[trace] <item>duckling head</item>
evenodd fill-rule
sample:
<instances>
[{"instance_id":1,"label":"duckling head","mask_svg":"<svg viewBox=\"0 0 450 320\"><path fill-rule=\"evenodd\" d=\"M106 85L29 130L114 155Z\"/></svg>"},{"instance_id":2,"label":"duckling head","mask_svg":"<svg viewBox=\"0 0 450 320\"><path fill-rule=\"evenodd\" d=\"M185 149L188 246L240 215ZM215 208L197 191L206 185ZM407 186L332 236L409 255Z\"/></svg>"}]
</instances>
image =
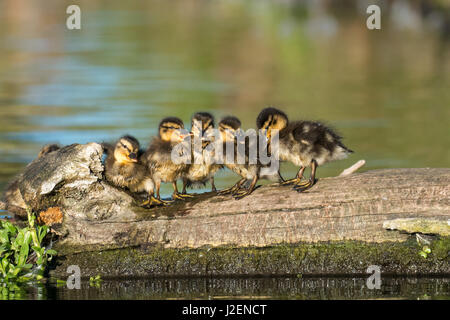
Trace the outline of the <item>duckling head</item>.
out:
<instances>
[{"instance_id":1,"label":"duckling head","mask_svg":"<svg viewBox=\"0 0 450 320\"><path fill-rule=\"evenodd\" d=\"M257 118L256 124L258 129L265 131L268 139L272 136L272 130L281 130L285 128L288 124L288 118L286 114L282 111L272 107L264 108L260 113Z\"/></svg>"},{"instance_id":2,"label":"duckling head","mask_svg":"<svg viewBox=\"0 0 450 320\"><path fill-rule=\"evenodd\" d=\"M228 116L224 118L219 122L219 130L221 138L224 142L233 141L239 132L241 128L241 121L236 117L232 116Z\"/></svg>"},{"instance_id":3,"label":"duckling head","mask_svg":"<svg viewBox=\"0 0 450 320\"><path fill-rule=\"evenodd\" d=\"M191 134L185 133L183 121L176 117L168 117L160 121L159 127L159 137L164 141L174 143L178 143L183 141L186 137Z\"/></svg>"},{"instance_id":4,"label":"duckling head","mask_svg":"<svg viewBox=\"0 0 450 320\"><path fill-rule=\"evenodd\" d=\"M115 146L114 153L114 157L116 161L122 164L126 164L135 163L138 161L137 156L140 146L138 140L131 136L127 135L120 138L117 142Z\"/></svg>"},{"instance_id":5,"label":"duckling head","mask_svg":"<svg viewBox=\"0 0 450 320\"><path fill-rule=\"evenodd\" d=\"M191 133L195 136L201 137L203 136L214 128L214 119L213 115L207 112L197 112L192 116L191 125Z\"/></svg>"},{"instance_id":6,"label":"duckling head","mask_svg":"<svg viewBox=\"0 0 450 320\"><path fill-rule=\"evenodd\" d=\"M59 145L55 144L50 144L43 146L38 155L38 158L40 158L54 151L56 151L60 149L61 147Z\"/></svg>"}]
</instances>

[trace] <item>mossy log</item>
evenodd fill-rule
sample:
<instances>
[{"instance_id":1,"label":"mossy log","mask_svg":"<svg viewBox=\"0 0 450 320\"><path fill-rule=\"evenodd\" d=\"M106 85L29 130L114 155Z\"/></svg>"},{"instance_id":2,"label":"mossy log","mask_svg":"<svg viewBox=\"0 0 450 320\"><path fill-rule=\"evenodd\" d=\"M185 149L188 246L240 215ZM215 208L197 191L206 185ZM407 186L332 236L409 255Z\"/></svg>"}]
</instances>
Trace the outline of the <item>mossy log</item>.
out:
<instances>
[{"instance_id":1,"label":"mossy log","mask_svg":"<svg viewBox=\"0 0 450 320\"><path fill-rule=\"evenodd\" d=\"M242 200L206 193L184 202L177 202L169 206L146 209L139 206L140 198L108 184L103 178L102 149L99 144L71 145L33 161L17 179L10 194L20 194L23 201L45 221L45 215L49 213L54 217L61 212L61 221L51 221L53 230L60 235L55 248L67 258L59 270L68 264L85 264L85 269L94 273L106 273L110 275L129 274L184 274L275 273L277 256L286 260L283 272L287 270L291 260L291 271L297 273L361 273L368 264L381 263L394 273L450 273L448 258L448 242L444 235L431 232L440 242L440 255L426 260L417 254L420 249L416 243L408 243L408 233L388 230L383 225L386 221L398 219L416 219L438 221L447 233L450 216L450 169L394 169L376 170L347 176L320 179L314 187L303 193L298 193L290 188L276 185L263 186ZM243 261L254 254L262 259ZM329 257L329 267L323 267L325 257ZM317 253L313 262L311 250ZM367 257L361 254L366 249ZM303 265L306 255L308 263ZM421 230L407 232L428 232Z\"/></svg>"}]
</instances>

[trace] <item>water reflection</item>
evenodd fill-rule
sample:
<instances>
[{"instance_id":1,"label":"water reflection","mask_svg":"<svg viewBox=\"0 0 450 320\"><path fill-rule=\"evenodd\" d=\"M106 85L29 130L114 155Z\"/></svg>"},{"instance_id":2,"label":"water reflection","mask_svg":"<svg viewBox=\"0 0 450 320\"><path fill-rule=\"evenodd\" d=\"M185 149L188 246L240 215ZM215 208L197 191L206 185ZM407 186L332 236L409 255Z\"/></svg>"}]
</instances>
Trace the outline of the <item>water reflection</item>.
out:
<instances>
[{"instance_id":1,"label":"water reflection","mask_svg":"<svg viewBox=\"0 0 450 320\"><path fill-rule=\"evenodd\" d=\"M399 277L395 278L383 277L381 288L377 290L371 290L366 287L366 278L335 278L331 277L311 278L241 278L174 278L104 280L99 287L83 282L80 290L75 289L69 290L65 285L58 286L51 284L23 288L19 293L9 298L24 299L141 299L381 299L450 299L449 278L411 278Z\"/></svg>"}]
</instances>

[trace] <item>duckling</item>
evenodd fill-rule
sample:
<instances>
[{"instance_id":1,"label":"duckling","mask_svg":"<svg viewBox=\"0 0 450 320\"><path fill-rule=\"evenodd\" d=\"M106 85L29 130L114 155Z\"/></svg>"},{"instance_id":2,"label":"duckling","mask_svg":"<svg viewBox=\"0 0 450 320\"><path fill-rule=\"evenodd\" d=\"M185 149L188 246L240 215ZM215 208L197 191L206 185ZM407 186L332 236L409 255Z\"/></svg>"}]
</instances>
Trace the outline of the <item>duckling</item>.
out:
<instances>
[{"instance_id":1,"label":"duckling","mask_svg":"<svg viewBox=\"0 0 450 320\"><path fill-rule=\"evenodd\" d=\"M158 205L163 204L154 197L154 184L151 176L145 165L139 160L140 145L137 139L133 136L125 135L118 140L113 148L105 144L103 144L107 152L107 157L105 161L105 174L106 180L115 186L128 189L132 192L141 192L145 191L148 195L148 200L141 205Z\"/></svg>"},{"instance_id":2,"label":"duckling","mask_svg":"<svg viewBox=\"0 0 450 320\"><path fill-rule=\"evenodd\" d=\"M208 180L210 180L212 192L217 192L214 181L214 174L223 167L221 164L214 164L214 150L207 148L213 138L214 118L209 112L197 112L192 116L191 125L191 134L193 138L191 141L191 150L193 161L189 166L183 177L183 188L182 193L186 195L186 187L191 186L205 185ZM201 142L201 146L196 146L197 142Z\"/></svg>"},{"instance_id":3,"label":"duckling","mask_svg":"<svg viewBox=\"0 0 450 320\"><path fill-rule=\"evenodd\" d=\"M38 154L38 158L40 158L52 152L59 150L61 147L60 145L56 144L48 144L43 147L42 148Z\"/></svg>"},{"instance_id":4,"label":"duckling","mask_svg":"<svg viewBox=\"0 0 450 320\"><path fill-rule=\"evenodd\" d=\"M300 192L304 191L312 187L316 181L315 176L317 167L331 161L345 159L353 151L347 148L341 141L342 138L331 129L319 122L309 121L301 121L289 122L287 115L283 112L275 108L270 107L262 110L257 118L257 128L265 130L267 138L270 144L271 137L275 132L272 130L279 130L279 157L281 161L289 161L300 167L300 168L295 178L283 182L282 185L289 185L294 184L294 189ZM311 172L309 180L305 182L302 181L304 171L307 167L311 167Z\"/></svg>"},{"instance_id":5,"label":"duckling","mask_svg":"<svg viewBox=\"0 0 450 320\"><path fill-rule=\"evenodd\" d=\"M249 145L248 140L246 137L245 146L245 160L243 164L238 163L237 159L238 153L238 144L237 137L240 133L241 127L241 121L236 117L232 116L228 116L219 121L219 130L221 139L221 143L223 143L224 154L226 154L226 149L232 147L234 151L233 163L225 162L224 166L242 177L236 184L229 188L221 191L217 194L227 194L232 193L235 199L240 199L252 193L256 186L259 176L261 166L259 162L252 164L249 160ZM241 189L247 180L251 181L250 186L246 189Z\"/></svg>"},{"instance_id":6,"label":"duckling","mask_svg":"<svg viewBox=\"0 0 450 320\"><path fill-rule=\"evenodd\" d=\"M158 136L152 140L148 148L142 156L147 167L153 178L155 185L156 193L156 197L160 202L160 188L161 182L172 183L174 191L172 195L173 199L183 200L188 197L193 197L190 195L178 193L177 180L183 177L189 166L185 161L174 162L172 159L172 152L177 150L173 148L180 145L189 134L185 133L183 121L176 117L168 117L161 120L159 125ZM181 157L187 156L184 149L180 147L179 152Z\"/></svg>"}]
</instances>

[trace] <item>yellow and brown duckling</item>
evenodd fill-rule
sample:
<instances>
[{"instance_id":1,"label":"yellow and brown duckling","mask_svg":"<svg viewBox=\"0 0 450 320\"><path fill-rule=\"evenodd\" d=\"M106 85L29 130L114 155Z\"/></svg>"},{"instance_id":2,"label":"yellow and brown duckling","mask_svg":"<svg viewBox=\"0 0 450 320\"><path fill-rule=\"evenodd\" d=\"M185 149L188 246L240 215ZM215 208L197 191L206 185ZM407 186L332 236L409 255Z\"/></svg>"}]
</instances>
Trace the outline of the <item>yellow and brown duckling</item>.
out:
<instances>
[{"instance_id":1,"label":"yellow and brown duckling","mask_svg":"<svg viewBox=\"0 0 450 320\"><path fill-rule=\"evenodd\" d=\"M265 131L268 142L278 129L279 139L279 148L278 152L280 161L288 161L300 167L300 168L295 178L281 183L284 185L289 185L294 184L294 189L300 192L304 191L312 187L316 181L315 176L317 167L331 161L345 159L353 151L347 148L341 141L342 138L331 129L319 122L309 121L299 121L289 122L287 115L283 112L275 108L270 107L262 110L257 118L257 128ZM307 167L311 167L311 172L309 180L302 181L304 171Z\"/></svg>"},{"instance_id":2,"label":"yellow and brown duckling","mask_svg":"<svg viewBox=\"0 0 450 320\"><path fill-rule=\"evenodd\" d=\"M191 163L183 176L183 188L182 193L185 195L187 187L193 187L204 186L210 180L212 192L217 192L215 185L214 180L215 173L223 167L221 164L216 164L214 160L214 150L208 147L211 143L213 139L214 122L214 118L209 112L197 112L192 116L191 125L191 154L192 152Z\"/></svg>"},{"instance_id":3,"label":"yellow and brown duckling","mask_svg":"<svg viewBox=\"0 0 450 320\"><path fill-rule=\"evenodd\" d=\"M115 186L128 189L133 193L146 192L148 196L148 200L143 205L157 205L162 204L154 198L154 184L149 171L139 158L140 152L140 145L137 139L129 135L125 135L120 138L113 147L106 145L107 157L105 161L105 176L108 182Z\"/></svg>"},{"instance_id":4,"label":"yellow and brown duckling","mask_svg":"<svg viewBox=\"0 0 450 320\"><path fill-rule=\"evenodd\" d=\"M238 141L237 137L241 134L241 122L237 117L231 116L227 116L220 121L218 126L223 147L224 158L225 160L224 166L240 176L242 177L235 185L230 188L220 191L219 194L227 194L231 193L236 199L240 199L252 193L256 186L259 176L261 166L258 162L253 164L249 159L249 150L250 146L247 139L242 142L245 148L243 158L244 156L244 161L238 161ZM227 148L233 148L233 158L231 162L227 161L226 158ZM243 188L245 181L250 181L250 184L248 188Z\"/></svg>"},{"instance_id":5,"label":"yellow and brown duckling","mask_svg":"<svg viewBox=\"0 0 450 320\"><path fill-rule=\"evenodd\" d=\"M155 184L156 197L160 202L160 189L161 183L172 183L174 191L172 197L176 199L184 200L184 198L191 197L190 195L178 193L177 180L182 178L188 168L188 164L184 161L173 161L172 157L172 153L175 147L180 145L189 134L184 129L184 125L182 120L176 117L166 117L160 123L158 129L158 136L152 140L148 148L142 156L151 175ZM183 152L183 148L179 148L179 152ZM187 155L179 155L181 159Z\"/></svg>"}]
</instances>

